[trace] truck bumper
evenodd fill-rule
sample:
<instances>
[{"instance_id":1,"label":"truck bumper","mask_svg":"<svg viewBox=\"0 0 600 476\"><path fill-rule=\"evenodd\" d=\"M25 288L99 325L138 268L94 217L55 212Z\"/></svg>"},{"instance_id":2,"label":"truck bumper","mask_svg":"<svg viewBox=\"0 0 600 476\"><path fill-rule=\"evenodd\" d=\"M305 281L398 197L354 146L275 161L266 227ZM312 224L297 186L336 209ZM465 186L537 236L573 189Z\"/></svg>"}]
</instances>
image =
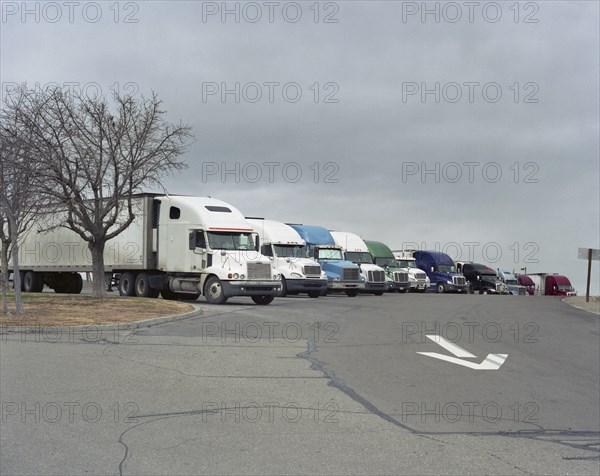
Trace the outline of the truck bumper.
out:
<instances>
[{"instance_id":1,"label":"truck bumper","mask_svg":"<svg viewBox=\"0 0 600 476\"><path fill-rule=\"evenodd\" d=\"M327 279L292 279L290 280L286 280L286 285L288 293L306 293L312 291L317 291L319 292L327 290Z\"/></svg>"},{"instance_id":2,"label":"truck bumper","mask_svg":"<svg viewBox=\"0 0 600 476\"><path fill-rule=\"evenodd\" d=\"M467 294L468 292L468 287L467 285L461 286L452 284L444 283L444 292L452 292L463 293Z\"/></svg>"},{"instance_id":3,"label":"truck bumper","mask_svg":"<svg viewBox=\"0 0 600 476\"><path fill-rule=\"evenodd\" d=\"M393 292L397 291L404 292L404 291L409 289L410 287L410 283L408 282L404 283L400 283L391 281L387 283L387 289L389 292Z\"/></svg>"},{"instance_id":4,"label":"truck bumper","mask_svg":"<svg viewBox=\"0 0 600 476\"><path fill-rule=\"evenodd\" d=\"M282 290L282 285L281 281L227 281L223 280L221 283L225 296L229 297L238 296L279 296Z\"/></svg>"},{"instance_id":5,"label":"truck bumper","mask_svg":"<svg viewBox=\"0 0 600 476\"><path fill-rule=\"evenodd\" d=\"M365 285L364 283L356 282L349 282L338 281L334 282L328 282L328 289L334 291L342 291L355 289L360 291L364 289Z\"/></svg>"},{"instance_id":6,"label":"truck bumper","mask_svg":"<svg viewBox=\"0 0 600 476\"><path fill-rule=\"evenodd\" d=\"M427 283L425 282L410 282L410 289L413 290L426 290L428 287Z\"/></svg>"},{"instance_id":7,"label":"truck bumper","mask_svg":"<svg viewBox=\"0 0 600 476\"><path fill-rule=\"evenodd\" d=\"M361 292L369 293L378 292L383 292L387 291L388 287L386 283L385 282L381 283L378 283L366 282L363 289L361 289Z\"/></svg>"}]
</instances>

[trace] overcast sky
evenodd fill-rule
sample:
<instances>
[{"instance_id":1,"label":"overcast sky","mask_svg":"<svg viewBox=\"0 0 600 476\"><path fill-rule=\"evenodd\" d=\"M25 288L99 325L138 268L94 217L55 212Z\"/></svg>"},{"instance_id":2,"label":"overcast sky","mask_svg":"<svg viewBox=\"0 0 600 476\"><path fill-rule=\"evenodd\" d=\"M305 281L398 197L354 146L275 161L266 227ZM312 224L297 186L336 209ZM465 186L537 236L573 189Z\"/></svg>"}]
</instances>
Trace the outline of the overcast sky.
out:
<instances>
[{"instance_id":1,"label":"overcast sky","mask_svg":"<svg viewBox=\"0 0 600 476\"><path fill-rule=\"evenodd\" d=\"M170 121L190 123L196 138L185 157L190 169L165 182L170 193L210 195L231 203L247 215L321 226L388 243L394 249L408 242L505 269L566 273L580 294L585 294L586 261L577 260L577 247L600 248L599 91L599 2L585 2L459 2L217 2L26 2L2 2L1 65L2 96L18 83L42 87L51 82L92 93L97 89L108 95L112 89L146 95L154 90L164 102ZM599 262L593 262L593 294L600 293Z\"/></svg>"}]
</instances>

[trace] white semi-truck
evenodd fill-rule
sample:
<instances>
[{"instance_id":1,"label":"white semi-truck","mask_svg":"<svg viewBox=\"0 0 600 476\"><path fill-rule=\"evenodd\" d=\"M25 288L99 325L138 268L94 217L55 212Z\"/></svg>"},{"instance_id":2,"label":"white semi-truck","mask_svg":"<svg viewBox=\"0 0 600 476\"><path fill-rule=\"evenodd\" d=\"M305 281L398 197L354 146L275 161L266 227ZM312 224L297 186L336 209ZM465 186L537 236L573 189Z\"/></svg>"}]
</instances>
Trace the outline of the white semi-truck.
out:
<instances>
[{"instance_id":1,"label":"white semi-truck","mask_svg":"<svg viewBox=\"0 0 600 476\"><path fill-rule=\"evenodd\" d=\"M363 239L353 233L345 232L329 231L334 240L336 245L343 249L345 259L358 265L362 276L364 277L365 285L361 292L370 293L377 295L383 295L388 288L386 281L386 274L383 268L373 263L373 257Z\"/></svg>"},{"instance_id":2,"label":"white semi-truck","mask_svg":"<svg viewBox=\"0 0 600 476\"><path fill-rule=\"evenodd\" d=\"M430 280L426 273L417 267L416 260L413 256L414 250L392 250L397 261L398 267L403 271L407 273L411 292L418 292L425 293L429 287L430 283Z\"/></svg>"},{"instance_id":3,"label":"white semi-truck","mask_svg":"<svg viewBox=\"0 0 600 476\"><path fill-rule=\"evenodd\" d=\"M259 254L255 232L240 211L227 203L210 197L179 196L152 194L141 194L134 197L135 220L121 234L107 242L104 255L105 272L107 283L116 283L122 296L157 297L160 293L164 299L181 299L194 300L203 294L209 303L221 304L234 296L249 296L258 304L270 304L282 291L281 275L273 266L269 258ZM81 277L79 273L92 271L92 262L87 243L71 230L61 227L41 233L37 229L59 224L65 218L58 214L40 217L40 223L33 224L20 245L20 269L22 278L22 289L27 292L41 292L45 284L57 292L76 293L81 292Z\"/></svg>"},{"instance_id":4,"label":"white semi-truck","mask_svg":"<svg viewBox=\"0 0 600 476\"><path fill-rule=\"evenodd\" d=\"M307 248L306 243L294 229L285 223L259 218L252 218L248 217L247 220L259 237L261 254L270 258L275 268L282 276L282 296L293 295L305 293L312 298L318 298L321 294L325 294L327 290L327 278L320 265L314 258L307 257Z\"/></svg>"}]
</instances>

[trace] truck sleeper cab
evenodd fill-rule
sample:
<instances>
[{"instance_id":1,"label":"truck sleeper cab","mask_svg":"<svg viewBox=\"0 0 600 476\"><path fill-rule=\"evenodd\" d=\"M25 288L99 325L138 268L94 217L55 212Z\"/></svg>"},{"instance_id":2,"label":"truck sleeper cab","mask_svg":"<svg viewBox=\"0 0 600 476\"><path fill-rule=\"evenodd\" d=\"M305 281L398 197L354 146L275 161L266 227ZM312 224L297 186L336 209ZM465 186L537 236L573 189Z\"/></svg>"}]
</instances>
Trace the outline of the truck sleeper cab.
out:
<instances>
[{"instance_id":1,"label":"truck sleeper cab","mask_svg":"<svg viewBox=\"0 0 600 476\"><path fill-rule=\"evenodd\" d=\"M467 283L465 278L462 274L458 273L454 262L447 254L436 251L419 250L415 251L413 255L417 262L417 266L427 274L438 293L450 292L467 293L468 289Z\"/></svg>"},{"instance_id":2,"label":"truck sleeper cab","mask_svg":"<svg viewBox=\"0 0 600 476\"><path fill-rule=\"evenodd\" d=\"M365 288L360 292L371 293L380 296L384 294L388 287L386 280L385 270L377 265L373 264L373 257L364 241L357 234L346 232L339 232L331 231L330 233L336 244L343 249L345 259L354 263L359 266L360 272L365 281Z\"/></svg>"},{"instance_id":3,"label":"truck sleeper cab","mask_svg":"<svg viewBox=\"0 0 600 476\"><path fill-rule=\"evenodd\" d=\"M327 277L327 290L324 294L328 292L344 292L351 297L355 297L365 286L365 280L360 274L359 266L349 261L344 260L341 247L335 245L334 239L326 228L320 226L316 226L293 224L289 224L293 229L297 231L301 238L306 242L309 255L313 257L321 266Z\"/></svg>"},{"instance_id":4,"label":"truck sleeper cab","mask_svg":"<svg viewBox=\"0 0 600 476\"><path fill-rule=\"evenodd\" d=\"M270 258L275 268L282 276L282 296L293 295L305 293L312 298L317 298L327 290L327 276L322 270L320 264L313 259L307 257L307 248L306 243L294 229L284 223L260 218L247 218L253 229L259 235L261 254Z\"/></svg>"},{"instance_id":5,"label":"truck sleeper cab","mask_svg":"<svg viewBox=\"0 0 600 476\"><path fill-rule=\"evenodd\" d=\"M387 245L379 241L365 240L365 242L373 258L373 262L384 269L386 273L386 281L388 285L388 291L391 292L397 291L401 293L408 292L410 287L409 278L409 273L399 267L395 257L393 253Z\"/></svg>"},{"instance_id":6,"label":"truck sleeper cab","mask_svg":"<svg viewBox=\"0 0 600 476\"><path fill-rule=\"evenodd\" d=\"M527 293L531 296L535 294L535 284L533 280L527 275L523 274L517 274L516 276L518 284L525 287Z\"/></svg>"}]
</instances>

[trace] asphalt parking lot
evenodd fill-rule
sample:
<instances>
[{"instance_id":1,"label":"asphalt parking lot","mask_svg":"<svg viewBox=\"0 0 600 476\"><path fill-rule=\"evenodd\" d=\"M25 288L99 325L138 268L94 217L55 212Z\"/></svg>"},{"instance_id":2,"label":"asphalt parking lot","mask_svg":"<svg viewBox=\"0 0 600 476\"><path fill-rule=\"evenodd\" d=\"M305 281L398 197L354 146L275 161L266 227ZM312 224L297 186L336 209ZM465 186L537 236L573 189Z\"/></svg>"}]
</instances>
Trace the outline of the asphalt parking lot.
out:
<instances>
[{"instance_id":1,"label":"asphalt parking lot","mask_svg":"<svg viewBox=\"0 0 600 476\"><path fill-rule=\"evenodd\" d=\"M205 312L198 318L143 329L122 331L29 335L6 333L0 336L0 363L2 415L0 470L2 474L520 474L599 474L600 452L600 318L548 297L413 294L376 296L277 299L269 306L257 306L244 298L231 299L226 306L201 305Z\"/></svg>"}]
</instances>

